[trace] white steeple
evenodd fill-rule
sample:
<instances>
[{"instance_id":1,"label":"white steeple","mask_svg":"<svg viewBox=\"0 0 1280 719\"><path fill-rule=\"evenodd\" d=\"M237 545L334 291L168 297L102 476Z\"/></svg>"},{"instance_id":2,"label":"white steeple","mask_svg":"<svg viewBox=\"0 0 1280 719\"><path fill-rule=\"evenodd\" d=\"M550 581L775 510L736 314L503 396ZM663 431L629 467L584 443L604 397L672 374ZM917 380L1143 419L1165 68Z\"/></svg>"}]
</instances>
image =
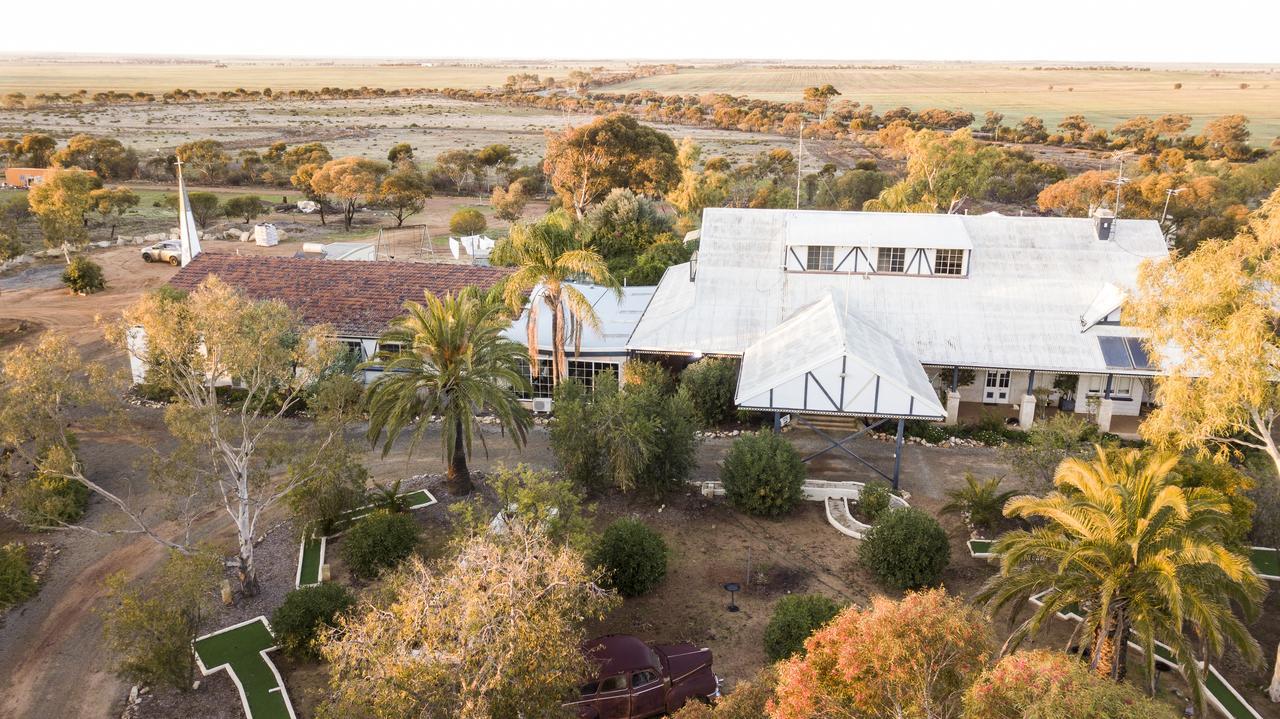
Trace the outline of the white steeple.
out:
<instances>
[{"instance_id":1,"label":"white steeple","mask_svg":"<svg viewBox=\"0 0 1280 719\"><path fill-rule=\"evenodd\" d=\"M198 231L191 208L182 173L182 162L180 158L176 160L179 200L178 204L181 266L185 267L201 250Z\"/></svg>"}]
</instances>

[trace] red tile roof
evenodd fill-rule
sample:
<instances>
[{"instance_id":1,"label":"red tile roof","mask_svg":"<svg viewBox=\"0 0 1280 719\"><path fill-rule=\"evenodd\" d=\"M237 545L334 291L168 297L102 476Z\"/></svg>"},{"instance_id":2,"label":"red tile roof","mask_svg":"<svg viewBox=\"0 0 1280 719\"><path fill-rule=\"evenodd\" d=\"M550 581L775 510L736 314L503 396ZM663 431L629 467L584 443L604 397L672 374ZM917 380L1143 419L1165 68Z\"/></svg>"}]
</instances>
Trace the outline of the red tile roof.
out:
<instances>
[{"instance_id":1,"label":"red tile roof","mask_svg":"<svg viewBox=\"0 0 1280 719\"><path fill-rule=\"evenodd\" d=\"M349 261L267 256L242 256L204 251L168 281L175 288L192 291L209 275L213 275L255 300L278 299L299 313L307 324L331 324L340 337L377 337L385 331L392 320L402 314L403 303L408 300L422 301L424 289L440 295L472 285L487 289L509 274L509 269L440 263L417 263L386 261Z\"/></svg>"}]
</instances>

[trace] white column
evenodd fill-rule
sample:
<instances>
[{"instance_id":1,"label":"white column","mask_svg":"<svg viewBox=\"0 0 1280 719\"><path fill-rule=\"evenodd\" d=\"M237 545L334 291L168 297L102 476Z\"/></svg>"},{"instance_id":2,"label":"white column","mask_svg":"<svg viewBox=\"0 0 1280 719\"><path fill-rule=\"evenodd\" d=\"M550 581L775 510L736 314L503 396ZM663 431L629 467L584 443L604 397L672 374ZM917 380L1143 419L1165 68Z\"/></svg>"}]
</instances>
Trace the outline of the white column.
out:
<instances>
[{"instance_id":1,"label":"white column","mask_svg":"<svg viewBox=\"0 0 1280 719\"><path fill-rule=\"evenodd\" d=\"M948 390L946 394L946 418L944 424L950 426L958 425L958 417L960 406L960 395L958 391L952 390Z\"/></svg>"},{"instance_id":2,"label":"white column","mask_svg":"<svg viewBox=\"0 0 1280 719\"><path fill-rule=\"evenodd\" d=\"M1021 400L1019 416L1019 427L1024 430L1030 429L1034 421L1035 412L1037 405L1037 398L1031 394L1025 394Z\"/></svg>"},{"instance_id":3,"label":"white column","mask_svg":"<svg viewBox=\"0 0 1280 719\"><path fill-rule=\"evenodd\" d=\"M1114 409L1114 400L1108 398L1100 400L1098 407L1097 418L1097 423L1101 431L1106 432L1111 432L1111 425Z\"/></svg>"}]
</instances>

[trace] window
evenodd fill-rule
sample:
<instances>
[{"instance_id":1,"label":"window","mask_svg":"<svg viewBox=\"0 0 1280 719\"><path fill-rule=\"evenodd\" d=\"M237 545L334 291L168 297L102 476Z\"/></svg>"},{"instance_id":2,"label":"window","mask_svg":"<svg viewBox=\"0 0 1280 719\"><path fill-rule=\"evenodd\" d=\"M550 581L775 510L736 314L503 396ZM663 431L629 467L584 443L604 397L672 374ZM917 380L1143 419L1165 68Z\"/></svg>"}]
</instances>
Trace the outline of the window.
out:
<instances>
[{"instance_id":1,"label":"window","mask_svg":"<svg viewBox=\"0 0 1280 719\"><path fill-rule=\"evenodd\" d=\"M806 270L832 271L834 264L834 246L809 246L807 250Z\"/></svg>"},{"instance_id":2,"label":"window","mask_svg":"<svg viewBox=\"0 0 1280 719\"><path fill-rule=\"evenodd\" d=\"M638 672L632 674L632 687L636 688L645 686L654 682L658 679L658 675L653 670L646 670Z\"/></svg>"},{"instance_id":3,"label":"window","mask_svg":"<svg viewBox=\"0 0 1280 719\"><path fill-rule=\"evenodd\" d=\"M626 690L626 675L616 675L604 679L599 683L598 692L602 693L622 690Z\"/></svg>"},{"instance_id":4,"label":"window","mask_svg":"<svg viewBox=\"0 0 1280 719\"><path fill-rule=\"evenodd\" d=\"M964 251L953 249L937 249L935 257L935 273L943 275L959 275L963 274L963 269Z\"/></svg>"},{"instance_id":5,"label":"window","mask_svg":"<svg viewBox=\"0 0 1280 719\"><path fill-rule=\"evenodd\" d=\"M594 390L596 376L607 370L612 372L616 378L619 374L619 365L615 362L598 362L587 360L579 360L569 359L568 364L568 378L574 379L581 383L589 391ZM550 361L546 359L539 359L539 375L535 377L530 376L533 398L548 398L553 396L553 387ZM528 377L530 368L526 358L521 363L521 369ZM521 399L530 399L529 395L521 395Z\"/></svg>"},{"instance_id":6,"label":"window","mask_svg":"<svg viewBox=\"0 0 1280 719\"><path fill-rule=\"evenodd\" d=\"M1134 379L1129 377L1112 376L1111 398L1124 400L1132 397ZM1100 397L1105 393L1106 383L1106 376L1100 375L1090 375L1088 379L1087 395Z\"/></svg>"},{"instance_id":7,"label":"window","mask_svg":"<svg viewBox=\"0 0 1280 719\"><path fill-rule=\"evenodd\" d=\"M905 248L879 248L876 268L877 272L898 273L904 272L905 262Z\"/></svg>"}]
</instances>

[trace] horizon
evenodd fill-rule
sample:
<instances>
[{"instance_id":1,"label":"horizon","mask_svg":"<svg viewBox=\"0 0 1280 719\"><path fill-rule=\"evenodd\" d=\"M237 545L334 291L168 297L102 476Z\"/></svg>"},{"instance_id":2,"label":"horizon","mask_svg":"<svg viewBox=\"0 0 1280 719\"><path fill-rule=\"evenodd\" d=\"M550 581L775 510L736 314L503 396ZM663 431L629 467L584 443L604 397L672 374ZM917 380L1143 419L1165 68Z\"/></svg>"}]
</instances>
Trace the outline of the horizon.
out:
<instances>
[{"instance_id":1,"label":"horizon","mask_svg":"<svg viewBox=\"0 0 1280 719\"><path fill-rule=\"evenodd\" d=\"M960 11L942 0L921 0L913 5L909 25L896 7L862 7L847 3L817 2L783 14L772 8L746 8L726 3L689 4L673 0L652 0L619 20L617 12L599 12L597 7L577 0L551 0L536 7L507 1L481 11L466 7L427 7L399 1L379 3L365 12L352 13L348 5L327 0L311 4L300 18L255 23L262 6L247 0L228 0L210 17L201 17L198 37L169 20L171 7L156 0L136 0L108 9L87 0L74 0L60 13L57 33L32 33L10 39L9 55L65 53L170 57L341 59L429 59L558 58L569 62L608 59L631 61L694 56L707 61L726 61L763 56L794 62L847 62L849 58L915 58L920 62L1074 62L1237 64L1272 65L1280 63L1269 34L1280 21L1280 6L1258 6L1245 0L1224 0L1215 5L1215 16L1236 19L1229 42L1206 42L1201 23L1189 21L1187 13L1153 13L1147 5L1086 0L1067 12L1052 6L1020 8L1015 12ZM40 27L46 21L47 7L21 3L7 11L11 27ZM414 29L410 32L388 33L388 27Z\"/></svg>"}]
</instances>

